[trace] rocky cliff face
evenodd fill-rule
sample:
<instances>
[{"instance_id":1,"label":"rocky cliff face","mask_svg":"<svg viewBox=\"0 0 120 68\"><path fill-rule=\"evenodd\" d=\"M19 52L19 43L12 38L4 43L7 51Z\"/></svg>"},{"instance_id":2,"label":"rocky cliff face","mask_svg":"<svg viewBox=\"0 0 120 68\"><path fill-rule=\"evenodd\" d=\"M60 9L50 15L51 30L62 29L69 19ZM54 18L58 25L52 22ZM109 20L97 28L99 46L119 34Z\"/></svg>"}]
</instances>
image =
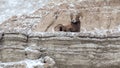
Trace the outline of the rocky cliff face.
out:
<instances>
[{"instance_id":1,"label":"rocky cliff face","mask_svg":"<svg viewBox=\"0 0 120 68\"><path fill-rule=\"evenodd\" d=\"M5 68L43 68L44 66L44 65L41 60L43 58L39 59L40 56L46 48L46 52L43 54L47 53L48 56L52 57L55 61L56 62L55 67L60 68L80 68L78 67L85 68L118 68L120 67L119 63L120 63L120 42L119 44L120 39L120 35L114 35L110 34L106 35L95 35L87 33L41 33L35 34L37 33L31 33L31 35L16 33L4 33L4 34L1 39L0 46L0 67ZM51 65L55 63L52 61L53 62L49 62L49 65ZM49 60L51 61L53 59Z\"/></svg>"},{"instance_id":2,"label":"rocky cliff face","mask_svg":"<svg viewBox=\"0 0 120 68\"><path fill-rule=\"evenodd\" d=\"M119 7L120 5L118 4L119 2L119 0L114 0L116 1L110 0L106 0L108 1L103 0L97 1L99 0L93 0L77 1L70 1L68 0L67 2L61 1L63 3L59 3L59 1L57 5L55 1L56 6L51 9L50 14L47 15L49 16L46 16L42 23L44 24L43 22L45 22L47 25L46 24L45 26L47 26L52 22L53 22L54 18L51 16L54 16L55 12L59 11L58 12L58 19L56 19L54 23L50 28L50 29L47 30L50 31L51 31L53 27L54 28L57 24L62 23L60 24L65 24L70 23L70 15L71 11L73 13L81 12L83 17L79 20L81 20L81 31L85 31L84 30L88 31L98 29L98 30L102 30L109 29L107 30L114 29L119 25L119 23L120 19L119 21L120 16L119 18L120 14L119 16L120 12L119 14ZM41 23L37 25L39 26L37 27L38 31L42 29L40 28L46 28L41 26L43 26L44 26L45 25L42 25L41 24ZM52 17L53 19L51 22Z\"/></svg>"},{"instance_id":3,"label":"rocky cliff face","mask_svg":"<svg viewBox=\"0 0 120 68\"><path fill-rule=\"evenodd\" d=\"M111 33L115 33L119 32L120 12L120 4L119 6L120 1L118 0L99 0L101 1L95 0L79 0L75 1L71 0L51 0L53 1L48 1L46 5L44 7L37 10L33 13L29 15L24 15L19 17L15 16L14 16L8 20L7 20L2 24L1 25L1 29L8 32L8 31L12 31L14 30L19 31L32 32L30 31L41 32L45 32L46 28L48 33L49 32L53 32L55 30L53 30L56 25L60 23L61 24L66 24L70 23L70 13L74 13L75 14L76 12L80 12L82 13L82 17L80 18L81 22L81 32L87 32L89 31L94 33L95 32L99 34L99 33L103 33L107 32L107 31ZM6 27L10 27L9 29ZM49 27L48 30L47 27L48 27ZM56 18L57 16L57 20ZM49 26L50 24L50 27Z\"/></svg>"},{"instance_id":4,"label":"rocky cliff face","mask_svg":"<svg viewBox=\"0 0 120 68\"><path fill-rule=\"evenodd\" d=\"M120 31L119 27L120 23L120 4L119 6L120 0L76 0L78 1L70 0L49 0L46 5L42 8L37 9L36 11L28 15L14 16L13 16L7 20L0 24L0 36L0 68L44 68L48 66L52 66L55 64L55 68L108 68L119 68L120 59ZM80 17L81 23L81 32L76 33L72 33L68 32L69 33L59 32L54 32L54 27L58 24L66 24L70 23L70 13L77 14L75 13L80 12L82 15L81 19ZM53 58L50 58L48 64L44 64L43 61L44 61L43 56L47 53L48 57L49 56ZM55 62L53 60L54 58Z\"/></svg>"},{"instance_id":5,"label":"rocky cliff face","mask_svg":"<svg viewBox=\"0 0 120 68\"><path fill-rule=\"evenodd\" d=\"M26 15L31 13L35 11L37 9L38 9L46 4L47 0L19 0L21 1L17 0L0 0L0 12L1 10L0 15L0 24L4 21L11 17L11 16L15 15L19 16L23 14L27 14Z\"/></svg>"},{"instance_id":6,"label":"rocky cliff face","mask_svg":"<svg viewBox=\"0 0 120 68\"><path fill-rule=\"evenodd\" d=\"M46 51L45 49L40 47L41 46L35 45L38 43L34 42L37 40L34 38L30 38L29 41L27 35L23 34L15 33L6 33L4 34L0 34L1 35L0 40L0 68L47 68L53 66L55 63L53 59L48 56L47 57ZM43 62L45 61L46 63Z\"/></svg>"}]
</instances>

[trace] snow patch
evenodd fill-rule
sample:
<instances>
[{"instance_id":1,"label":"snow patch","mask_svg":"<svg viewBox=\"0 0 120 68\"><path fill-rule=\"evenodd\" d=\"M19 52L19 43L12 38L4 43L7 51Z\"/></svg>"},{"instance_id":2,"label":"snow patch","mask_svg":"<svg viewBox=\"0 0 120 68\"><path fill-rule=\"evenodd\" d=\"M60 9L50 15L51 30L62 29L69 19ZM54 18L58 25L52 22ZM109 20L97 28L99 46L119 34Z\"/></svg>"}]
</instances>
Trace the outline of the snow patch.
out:
<instances>
[{"instance_id":1,"label":"snow patch","mask_svg":"<svg viewBox=\"0 0 120 68\"><path fill-rule=\"evenodd\" d=\"M33 68L34 66L38 66L38 65L42 67L40 68L45 68L43 67L44 63L41 62L41 59L37 60L25 60L25 62L27 65L27 67L25 68Z\"/></svg>"},{"instance_id":2,"label":"snow patch","mask_svg":"<svg viewBox=\"0 0 120 68\"><path fill-rule=\"evenodd\" d=\"M42 59L33 60L27 59L22 61L16 62L10 62L4 63L0 63L0 65L6 66L9 65L22 64L26 64L26 68L34 68L34 66L38 66L38 65L42 67L40 68L45 68L43 67L44 63L41 62Z\"/></svg>"},{"instance_id":3,"label":"snow patch","mask_svg":"<svg viewBox=\"0 0 120 68\"><path fill-rule=\"evenodd\" d=\"M35 50L34 46L33 48L28 47L24 49L26 50L24 51L36 52L38 52L38 50ZM36 47L36 49L37 49L37 48Z\"/></svg>"}]
</instances>

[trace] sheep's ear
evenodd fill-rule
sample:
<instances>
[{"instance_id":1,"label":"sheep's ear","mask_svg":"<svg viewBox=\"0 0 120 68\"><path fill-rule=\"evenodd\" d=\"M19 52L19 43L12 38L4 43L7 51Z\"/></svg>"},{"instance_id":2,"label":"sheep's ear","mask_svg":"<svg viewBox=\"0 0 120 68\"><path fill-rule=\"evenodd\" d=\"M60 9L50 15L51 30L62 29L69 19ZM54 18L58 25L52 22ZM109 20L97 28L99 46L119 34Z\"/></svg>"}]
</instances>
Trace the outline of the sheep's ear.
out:
<instances>
[{"instance_id":1,"label":"sheep's ear","mask_svg":"<svg viewBox=\"0 0 120 68\"><path fill-rule=\"evenodd\" d=\"M70 17L72 21L73 18L73 13L70 13Z\"/></svg>"}]
</instances>

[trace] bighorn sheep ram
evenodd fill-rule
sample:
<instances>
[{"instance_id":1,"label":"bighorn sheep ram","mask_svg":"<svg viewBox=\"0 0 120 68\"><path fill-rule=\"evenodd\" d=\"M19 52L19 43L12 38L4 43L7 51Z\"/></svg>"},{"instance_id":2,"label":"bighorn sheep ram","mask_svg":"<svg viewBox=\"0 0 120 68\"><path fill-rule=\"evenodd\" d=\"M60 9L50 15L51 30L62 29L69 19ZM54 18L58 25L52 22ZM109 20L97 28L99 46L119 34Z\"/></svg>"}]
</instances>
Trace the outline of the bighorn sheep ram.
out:
<instances>
[{"instance_id":1,"label":"bighorn sheep ram","mask_svg":"<svg viewBox=\"0 0 120 68\"><path fill-rule=\"evenodd\" d=\"M71 21L70 23L66 25L60 24L59 24L56 26L55 26L54 30L57 31L71 32L80 32L81 23L80 18L81 17L82 17L81 13L77 13L75 16L72 12L70 15Z\"/></svg>"}]
</instances>

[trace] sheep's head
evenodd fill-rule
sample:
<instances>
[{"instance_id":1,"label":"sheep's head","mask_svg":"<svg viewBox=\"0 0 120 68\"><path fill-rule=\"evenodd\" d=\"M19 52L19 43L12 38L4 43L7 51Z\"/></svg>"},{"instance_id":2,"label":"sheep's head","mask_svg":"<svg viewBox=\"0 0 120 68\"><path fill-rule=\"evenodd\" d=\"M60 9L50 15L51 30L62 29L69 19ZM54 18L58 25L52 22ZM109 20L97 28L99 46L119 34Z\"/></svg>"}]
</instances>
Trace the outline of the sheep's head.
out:
<instances>
[{"instance_id":1,"label":"sheep's head","mask_svg":"<svg viewBox=\"0 0 120 68\"><path fill-rule=\"evenodd\" d=\"M79 13L75 14L71 13L70 16L72 25L73 24L76 24L81 21L80 20L79 18L82 17L82 13Z\"/></svg>"},{"instance_id":2,"label":"sheep's head","mask_svg":"<svg viewBox=\"0 0 120 68\"><path fill-rule=\"evenodd\" d=\"M81 27L80 23L81 25L80 18L81 16L82 18L82 13L73 13L75 14L71 13L70 15L71 21L70 23L66 25L60 24L59 24L56 26L55 26L54 30L57 31L71 32L80 32L80 25Z\"/></svg>"}]
</instances>

